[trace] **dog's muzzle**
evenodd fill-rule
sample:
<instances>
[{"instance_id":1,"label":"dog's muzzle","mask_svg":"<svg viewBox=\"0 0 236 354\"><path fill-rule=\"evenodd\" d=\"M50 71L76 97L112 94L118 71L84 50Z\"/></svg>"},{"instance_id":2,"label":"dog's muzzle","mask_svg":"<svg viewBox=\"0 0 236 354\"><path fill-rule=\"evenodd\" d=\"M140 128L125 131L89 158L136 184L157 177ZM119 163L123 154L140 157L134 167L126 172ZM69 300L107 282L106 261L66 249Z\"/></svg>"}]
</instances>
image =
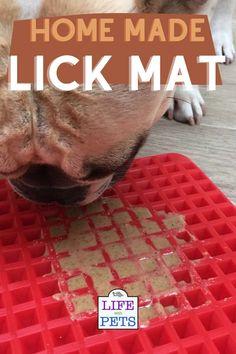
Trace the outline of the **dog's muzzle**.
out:
<instances>
[{"instance_id":1,"label":"dog's muzzle","mask_svg":"<svg viewBox=\"0 0 236 354\"><path fill-rule=\"evenodd\" d=\"M91 183L76 184L70 180L60 171L53 167L47 166L37 166L35 165L23 176L17 179L12 179L9 181L14 190L20 195L30 200L38 203L47 204L55 203L66 206L67 205L87 205L98 199L110 185L113 177L111 176L95 181L89 182Z\"/></svg>"}]
</instances>

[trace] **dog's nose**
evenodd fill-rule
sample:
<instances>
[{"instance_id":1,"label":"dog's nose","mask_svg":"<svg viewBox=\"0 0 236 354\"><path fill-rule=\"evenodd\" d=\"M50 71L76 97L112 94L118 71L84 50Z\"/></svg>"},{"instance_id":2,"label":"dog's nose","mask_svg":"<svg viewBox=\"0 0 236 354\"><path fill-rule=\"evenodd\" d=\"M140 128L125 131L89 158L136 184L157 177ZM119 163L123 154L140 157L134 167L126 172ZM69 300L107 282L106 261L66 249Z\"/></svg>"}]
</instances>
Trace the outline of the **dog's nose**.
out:
<instances>
[{"instance_id":1,"label":"dog's nose","mask_svg":"<svg viewBox=\"0 0 236 354\"><path fill-rule=\"evenodd\" d=\"M26 198L39 203L46 203L44 204L57 203L63 205L81 204L86 198L88 194L89 190L89 185L76 185L75 182L62 172L62 171L55 167L46 165L32 165L25 174L21 178L9 180L16 192Z\"/></svg>"}]
</instances>

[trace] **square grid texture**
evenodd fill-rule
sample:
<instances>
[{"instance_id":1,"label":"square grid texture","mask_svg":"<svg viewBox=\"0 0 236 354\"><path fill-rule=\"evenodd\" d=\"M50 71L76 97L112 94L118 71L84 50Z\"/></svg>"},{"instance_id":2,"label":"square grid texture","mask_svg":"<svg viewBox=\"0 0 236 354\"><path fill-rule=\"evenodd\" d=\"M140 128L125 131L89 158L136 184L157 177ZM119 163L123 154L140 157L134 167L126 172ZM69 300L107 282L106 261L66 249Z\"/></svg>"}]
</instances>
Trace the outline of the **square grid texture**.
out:
<instances>
[{"instance_id":1,"label":"square grid texture","mask_svg":"<svg viewBox=\"0 0 236 354\"><path fill-rule=\"evenodd\" d=\"M62 237L67 232L68 222L79 216L70 209L70 215L61 207L36 205L16 195L5 180L0 180L0 353L13 354L55 353L72 354L134 354L139 353L182 354L236 354L236 262L234 258L236 250L236 208L217 188L197 166L184 156L176 154L168 154L135 160L124 180L105 193L106 198L119 198L127 210L132 206L143 206L159 219L159 213L165 211L184 215L187 225L186 230L177 235L182 242L177 242L176 236L170 232L168 239L171 246L178 254L182 261L180 265L169 269L179 291L175 294L161 297L159 301L165 309L174 306L181 308L180 312L155 319L145 328L133 331L97 331L97 317L93 314L75 321L71 320L64 300L54 300L53 295L60 292L58 283L59 261L53 246L55 239ZM189 243L189 235L193 236ZM48 232L53 229L53 235Z\"/></svg>"}]
</instances>

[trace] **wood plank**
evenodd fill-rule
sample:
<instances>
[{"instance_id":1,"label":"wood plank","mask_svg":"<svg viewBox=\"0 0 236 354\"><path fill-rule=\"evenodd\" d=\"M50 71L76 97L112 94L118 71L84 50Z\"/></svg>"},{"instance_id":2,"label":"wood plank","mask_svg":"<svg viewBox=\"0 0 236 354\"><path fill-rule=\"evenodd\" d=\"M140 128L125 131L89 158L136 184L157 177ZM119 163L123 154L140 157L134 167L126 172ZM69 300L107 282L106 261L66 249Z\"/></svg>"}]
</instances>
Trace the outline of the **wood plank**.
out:
<instances>
[{"instance_id":1,"label":"wood plank","mask_svg":"<svg viewBox=\"0 0 236 354\"><path fill-rule=\"evenodd\" d=\"M221 68L224 85L218 88L216 92L207 92L203 90L207 106L207 115L204 119L201 126L192 127L175 122L171 122L164 119L154 127L147 143L138 156L144 156L170 152L175 152L184 154L194 161L233 202L236 203L236 139L236 63L228 66L221 66ZM236 41L236 13L235 11L234 22L234 32Z\"/></svg>"},{"instance_id":2,"label":"wood plank","mask_svg":"<svg viewBox=\"0 0 236 354\"><path fill-rule=\"evenodd\" d=\"M236 203L236 194L235 183L236 179L235 156L235 144L236 132L229 129L221 129L213 127L208 127L200 126L192 127L179 123L162 120L161 122L154 127L149 139L147 143L138 156L146 156L170 152L175 152L183 154L187 156L195 162L232 201Z\"/></svg>"}]
</instances>

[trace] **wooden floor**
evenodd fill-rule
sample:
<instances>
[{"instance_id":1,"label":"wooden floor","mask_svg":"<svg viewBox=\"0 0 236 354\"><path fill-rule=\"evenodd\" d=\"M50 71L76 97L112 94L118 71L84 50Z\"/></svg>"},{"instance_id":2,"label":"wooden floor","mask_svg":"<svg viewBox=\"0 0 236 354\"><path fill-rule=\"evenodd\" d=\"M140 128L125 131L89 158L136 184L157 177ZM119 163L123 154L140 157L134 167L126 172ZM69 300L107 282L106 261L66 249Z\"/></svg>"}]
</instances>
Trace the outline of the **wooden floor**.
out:
<instances>
[{"instance_id":1,"label":"wooden floor","mask_svg":"<svg viewBox=\"0 0 236 354\"><path fill-rule=\"evenodd\" d=\"M163 120L155 126L146 146L140 151L140 156L152 155L169 152L177 152L185 155L192 159L214 182L235 204L236 202L236 63L229 66L221 65L222 77L224 82L223 86L218 88L216 92L210 93L203 91L207 106L207 114L201 126L192 127L172 121ZM235 39L236 41L236 16L235 14L234 27Z\"/></svg>"}]
</instances>

